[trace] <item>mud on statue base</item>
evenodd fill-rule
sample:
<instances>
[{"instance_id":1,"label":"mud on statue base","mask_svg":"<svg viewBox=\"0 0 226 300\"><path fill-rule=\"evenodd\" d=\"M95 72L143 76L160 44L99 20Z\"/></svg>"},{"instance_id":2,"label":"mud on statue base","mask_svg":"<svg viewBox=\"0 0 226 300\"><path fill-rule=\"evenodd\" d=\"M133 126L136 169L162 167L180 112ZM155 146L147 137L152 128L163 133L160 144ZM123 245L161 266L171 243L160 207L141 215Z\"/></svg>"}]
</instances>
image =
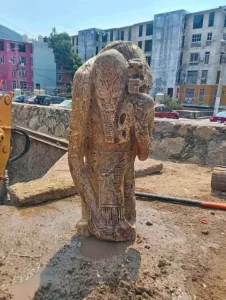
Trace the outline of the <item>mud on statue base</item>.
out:
<instances>
[{"instance_id":1,"label":"mud on statue base","mask_svg":"<svg viewBox=\"0 0 226 300\"><path fill-rule=\"evenodd\" d=\"M68 156L70 171L74 182L82 200L82 219L77 225L78 235L92 235L102 240L119 241L134 241L136 236L135 223L136 210L135 203L135 187L134 164L136 157L143 161L149 158L152 132L154 121L154 101L148 93L152 86L152 75L144 54L140 48L130 42L117 41L107 45L99 54L85 63L76 73L74 78L73 95L70 127L68 137L69 141Z\"/></svg>"},{"instance_id":2,"label":"mud on statue base","mask_svg":"<svg viewBox=\"0 0 226 300\"><path fill-rule=\"evenodd\" d=\"M95 235L95 230L93 234L89 232L89 229L88 222L84 220L80 220L77 224L76 229L77 227L77 235L80 236L89 236L93 235L97 238L102 240L115 241L119 241L117 242L124 241L134 241L136 238L136 233L135 224L133 225L130 223L126 221L120 223L114 226L111 226L107 232L103 232L105 233L97 231Z\"/></svg>"}]
</instances>

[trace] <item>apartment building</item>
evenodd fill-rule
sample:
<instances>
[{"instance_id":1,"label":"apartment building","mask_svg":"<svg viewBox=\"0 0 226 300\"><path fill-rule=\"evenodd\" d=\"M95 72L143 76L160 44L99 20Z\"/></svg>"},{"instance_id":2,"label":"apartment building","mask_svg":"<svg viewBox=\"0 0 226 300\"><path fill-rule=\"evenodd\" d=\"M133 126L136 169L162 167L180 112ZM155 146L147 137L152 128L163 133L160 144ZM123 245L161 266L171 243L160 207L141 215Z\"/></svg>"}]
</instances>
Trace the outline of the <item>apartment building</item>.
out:
<instances>
[{"instance_id":1,"label":"apartment building","mask_svg":"<svg viewBox=\"0 0 226 300\"><path fill-rule=\"evenodd\" d=\"M225 50L225 43L222 41L226 40L226 18L224 8L219 8L206 11L199 12L186 15L184 38L183 45L183 53L181 60L179 84L179 98L186 106L204 106L209 107L214 105L214 103L217 91L217 84L219 83L222 64L223 62ZM226 97L223 95L221 102L221 106L226 106Z\"/></svg>"},{"instance_id":2,"label":"apartment building","mask_svg":"<svg viewBox=\"0 0 226 300\"><path fill-rule=\"evenodd\" d=\"M102 30L102 29L93 28L79 31L77 35L72 36L72 43L74 52L80 56L83 61L86 61L97 54L109 43L113 41L119 40L132 41L138 45L139 47L143 49L146 55L148 63L151 64L152 41L153 29L153 23L152 21L134 25L121 28L115 28Z\"/></svg>"},{"instance_id":3,"label":"apartment building","mask_svg":"<svg viewBox=\"0 0 226 300\"><path fill-rule=\"evenodd\" d=\"M187 106L199 106L206 107L213 106L220 77L222 64L224 62L225 44L221 41L226 39L226 21L225 17L226 11L224 6L206 11L191 13L182 10L155 15L153 20L121 28L114 28L105 30L94 28L79 31L78 35L72 36L73 50L81 57L83 61L86 61L95 55L111 41L120 40L124 40L131 41L136 44L144 51L147 61L151 67L153 75L153 87L150 93L154 96L159 92L177 98ZM222 96L221 106L226 106L226 94Z\"/></svg>"},{"instance_id":4,"label":"apartment building","mask_svg":"<svg viewBox=\"0 0 226 300\"><path fill-rule=\"evenodd\" d=\"M0 39L0 79L2 83L2 91L12 90L16 88L21 88L22 90L26 90L31 89L33 85L32 80L33 76L32 63L32 46L30 43L20 42L10 40Z\"/></svg>"},{"instance_id":5,"label":"apartment building","mask_svg":"<svg viewBox=\"0 0 226 300\"><path fill-rule=\"evenodd\" d=\"M0 76L1 86L0 91L7 91L19 88L23 91L33 90L33 88L44 89L48 92L52 92L56 87L56 65L53 52L48 46L45 38L39 36L37 40L30 39L25 35L23 36L12 30L4 26L0 25Z\"/></svg>"}]
</instances>

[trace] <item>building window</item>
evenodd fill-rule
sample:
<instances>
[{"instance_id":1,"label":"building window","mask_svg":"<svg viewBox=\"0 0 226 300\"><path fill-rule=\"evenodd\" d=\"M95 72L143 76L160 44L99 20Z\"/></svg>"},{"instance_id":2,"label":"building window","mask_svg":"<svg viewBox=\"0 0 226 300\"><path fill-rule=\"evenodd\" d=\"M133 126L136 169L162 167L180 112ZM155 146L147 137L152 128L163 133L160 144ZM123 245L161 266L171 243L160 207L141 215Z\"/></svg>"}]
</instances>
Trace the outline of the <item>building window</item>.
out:
<instances>
[{"instance_id":1,"label":"building window","mask_svg":"<svg viewBox=\"0 0 226 300\"><path fill-rule=\"evenodd\" d=\"M198 71L188 71L187 76L187 84L195 84L197 83Z\"/></svg>"},{"instance_id":2,"label":"building window","mask_svg":"<svg viewBox=\"0 0 226 300\"><path fill-rule=\"evenodd\" d=\"M192 37L192 42L201 42L201 36L203 35L199 34L193 34Z\"/></svg>"},{"instance_id":3,"label":"building window","mask_svg":"<svg viewBox=\"0 0 226 300\"><path fill-rule=\"evenodd\" d=\"M7 90L7 84L6 80L3 79L2 82L2 90Z\"/></svg>"},{"instance_id":4,"label":"building window","mask_svg":"<svg viewBox=\"0 0 226 300\"><path fill-rule=\"evenodd\" d=\"M120 39L123 40L124 40L124 31L123 29L120 33Z\"/></svg>"},{"instance_id":5,"label":"building window","mask_svg":"<svg viewBox=\"0 0 226 300\"><path fill-rule=\"evenodd\" d=\"M193 25L193 29L198 29L203 27L203 23L204 15L202 14L200 15L196 15L194 16Z\"/></svg>"},{"instance_id":6,"label":"building window","mask_svg":"<svg viewBox=\"0 0 226 300\"><path fill-rule=\"evenodd\" d=\"M5 57L6 56L2 55L0 57L0 63L3 64L5 63Z\"/></svg>"},{"instance_id":7,"label":"building window","mask_svg":"<svg viewBox=\"0 0 226 300\"><path fill-rule=\"evenodd\" d=\"M11 58L11 62L14 66L16 64L16 60L14 55L12 55Z\"/></svg>"},{"instance_id":8,"label":"building window","mask_svg":"<svg viewBox=\"0 0 226 300\"><path fill-rule=\"evenodd\" d=\"M26 64L26 57L22 57L24 56L20 57L20 64L25 66Z\"/></svg>"},{"instance_id":9,"label":"building window","mask_svg":"<svg viewBox=\"0 0 226 300\"><path fill-rule=\"evenodd\" d=\"M110 41L113 41L113 30L111 30L110 35Z\"/></svg>"},{"instance_id":10,"label":"building window","mask_svg":"<svg viewBox=\"0 0 226 300\"><path fill-rule=\"evenodd\" d=\"M139 37L142 37L143 35L143 25L139 25Z\"/></svg>"},{"instance_id":11,"label":"building window","mask_svg":"<svg viewBox=\"0 0 226 300\"><path fill-rule=\"evenodd\" d=\"M204 101L205 95L205 89L200 89L199 92L199 101Z\"/></svg>"},{"instance_id":12,"label":"building window","mask_svg":"<svg viewBox=\"0 0 226 300\"><path fill-rule=\"evenodd\" d=\"M209 70L202 70L201 79L201 84L206 84L207 83L208 71Z\"/></svg>"},{"instance_id":13,"label":"building window","mask_svg":"<svg viewBox=\"0 0 226 300\"><path fill-rule=\"evenodd\" d=\"M138 41L138 47L142 49L142 41Z\"/></svg>"},{"instance_id":14,"label":"building window","mask_svg":"<svg viewBox=\"0 0 226 300\"><path fill-rule=\"evenodd\" d=\"M146 27L146 36L154 35L153 34L153 23L149 23L151 24L147 24Z\"/></svg>"},{"instance_id":15,"label":"building window","mask_svg":"<svg viewBox=\"0 0 226 300\"><path fill-rule=\"evenodd\" d=\"M96 55L97 55L99 51L98 46L96 46Z\"/></svg>"},{"instance_id":16,"label":"building window","mask_svg":"<svg viewBox=\"0 0 226 300\"><path fill-rule=\"evenodd\" d=\"M12 70L12 77L16 77L16 70Z\"/></svg>"},{"instance_id":17,"label":"building window","mask_svg":"<svg viewBox=\"0 0 226 300\"><path fill-rule=\"evenodd\" d=\"M199 53L191 53L190 56L190 64L195 65L199 63Z\"/></svg>"},{"instance_id":18,"label":"building window","mask_svg":"<svg viewBox=\"0 0 226 300\"><path fill-rule=\"evenodd\" d=\"M76 54L78 54L78 49L76 49Z\"/></svg>"},{"instance_id":19,"label":"building window","mask_svg":"<svg viewBox=\"0 0 226 300\"><path fill-rule=\"evenodd\" d=\"M216 84L219 84L221 71L217 71Z\"/></svg>"},{"instance_id":20,"label":"building window","mask_svg":"<svg viewBox=\"0 0 226 300\"><path fill-rule=\"evenodd\" d=\"M23 81L20 81L20 88L23 90L27 90L28 88L28 83Z\"/></svg>"},{"instance_id":21,"label":"building window","mask_svg":"<svg viewBox=\"0 0 226 300\"><path fill-rule=\"evenodd\" d=\"M189 103L190 104L192 103L194 99L195 90L196 89L186 88L185 93L185 103Z\"/></svg>"},{"instance_id":22,"label":"building window","mask_svg":"<svg viewBox=\"0 0 226 300\"><path fill-rule=\"evenodd\" d=\"M98 43L99 40L99 34L96 30L95 34L95 38ZM85 38L85 37L84 36L84 38Z\"/></svg>"},{"instance_id":23,"label":"building window","mask_svg":"<svg viewBox=\"0 0 226 300\"><path fill-rule=\"evenodd\" d=\"M106 32L102 33L102 42L105 43L107 42L107 36L108 36Z\"/></svg>"},{"instance_id":24,"label":"building window","mask_svg":"<svg viewBox=\"0 0 226 300\"><path fill-rule=\"evenodd\" d=\"M224 23L224 27L226 27L226 16L225 14Z\"/></svg>"},{"instance_id":25,"label":"building window","mask_svg":"<svg viewBox=\"0 0 226 300\"><path fill-rule=\"evenodd\" d=\"M221 65L224 60L224 53L222 51L220 54L220 59L219 64Z\"/></svg>"},{"instance_id":26,"label":"building window","mask_svg":"<svg viewBox=\"0 0 226 300\"><path fill-rule=\"evenodd\" d=\"M180 66L182 66L183 60L183 53L181 53L180 56Z\"/></svg>"},{"instance_id":27,"label":"building window","mask_svg":"<svg viewBox=\"0 0 226 300\"><path fill-rule=\"evenodd\" d=\"M145 52L149 52L152 51L152 40L146 40L145 43Z\"/></svg>"},{"instance_id":28,"label":"building window","mask_svg":"<svg viewBox=\"0 0 226 300\"><path fill-rule=\"evenodd\" d=\"M62 74L57 74L57 81L62 81Z\"/></svg>"},{"instance_id":29,"label":"building window","mask_svg":"<svg viewBox=\"0 0 226 300\"><path fill-rule=\"evenodd\" d=\"M212 32L209 32L207 35L207 41L212 41Z\"/></svg>"},{"instance_id":30,"label":"building window","mask_svg":"<svg viewBox=\"0 0 226 300\"><path fill-rule=\"evenodd\" d=\"M210 27L214 26L214 24L215 12L211 12L210 14L209 12L209 16L208 27Z\"/></svg>"},{"instance_id":31,"label":"building window","mask_svg":"<svg viewBox=\"0 0 226 300\"><path fill-rule=\"evenodd\" d=\"M146 59L147 62L150 67L151 65L151 56L147 56Z\"/></svg>"},{"instance_id":32,"label":"building window","mask_svg":"<svg viewBox=\"0 0 226 300\"><path fill-rule=\"evenodd\" d=\"M10 49L11 51L15 51L15 43L11 42L10 45Z\"/></svg>"},{"instance_id":33,"label":"building window","mask_svg":"<svg viewBox=\"0 0 226 300\"><path fill-rule=\"evenodd\" d=\"M75 46L75 39L76 38L72 37L72 46Z\"/></svg>"},{"instance_id":34,"label":"building window","mask_svg":"<svg viewBox=\"0 0 226 300\"><path fill-rule=\"evenodd\" d=\"M74 37L76 38L76 46L78 46L78 36Z\"/></svg>"},{"instance_id":35,"label":"building window","mask_svg":"<svg viewBox=\"0 0 226 300\"><path fill-rule=\"evenodd\" d=\"M205 64L209 64L209 62L210 52L205 52L204 62Z\"/></svg>"},{"instance_id":36,"label":"building window","mask_svg":"<svg viewBox=\"0 0 226 300\"><path fill-rule=\"evenodd\" d=\"M27 71L25 69L21 69L20 71L19 69L19 76L22 78L26 78L27 76Z\"/></svg>"},{"instance_id":37,"label":"building window","mask_svg":"<svg viewBox=\"0 0 226 300\"><path fill-rule=\"evenodd\" d=\"M217 89L218 88L214 89L213 97L213 101L215 104L217 93Z\"/></svg>"},{"instance_id":38,"label":"building window","mask_svg":"<svg viewBox=\"0 0 226 300\"><path fill-rule=\"evenodd\" d=\"M16 81L13 81L12 84L12 89L16 89L17 88L17 84Z\"/></svg>"},{"instance_id":39,"label":"building window","mask_svg":"<svg viewBox=\"0 0 226 300\"><path fill-rule=\"evenodd\" d=\"M4 41L0 41L0 51L4 51Z\"/></svg>"},{"instance_id":40,"label":"building window","mask_svg":"<svg viewBox=\"0 0 226 300\"><path fill-rule=\"evenodd\" d=\"M226 40L226 33L223 33L223 40Z\"/></svg>"},{"instance_id":41,"label":"building window","mask_svg":"<svg viewBox=\"0 0 226 300\"><path fill-rule=\"evenodd\" d=\"M128 38L129 41L131 41L131 27L129 27Z\"/></svg>"}]
</instances>

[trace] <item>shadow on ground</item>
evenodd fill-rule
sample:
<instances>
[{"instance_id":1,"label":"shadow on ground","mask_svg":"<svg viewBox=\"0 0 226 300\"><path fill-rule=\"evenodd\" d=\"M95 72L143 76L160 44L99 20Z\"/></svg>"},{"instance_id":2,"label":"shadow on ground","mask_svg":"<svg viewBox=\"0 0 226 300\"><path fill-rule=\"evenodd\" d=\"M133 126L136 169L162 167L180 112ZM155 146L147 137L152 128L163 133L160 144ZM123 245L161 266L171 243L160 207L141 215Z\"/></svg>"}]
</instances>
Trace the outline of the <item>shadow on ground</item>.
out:
<instances>
[{"instance_id":1,"label":"shadow on ground","mask_svg":"<svg viewBox=\"0 0 226 300\"><path fill-rule=\"evenodd\" d=\"M131 282L136 281L138 277L141 260L139 252L132 248L128 248L132 243L119 243L100 241L94 238L90 237L83 238L74 236L71 241L70 245L66 246L54 255L41 273L40 282L40 286L33 299L36 300L53 300L62 299L66 300L79 299L83 299L89 295L95 290L104 286L111 291L114 291L120 282L126 282L129 276ZM88 299L103 299L95 296Z\"/></svg>"}]
</instances>

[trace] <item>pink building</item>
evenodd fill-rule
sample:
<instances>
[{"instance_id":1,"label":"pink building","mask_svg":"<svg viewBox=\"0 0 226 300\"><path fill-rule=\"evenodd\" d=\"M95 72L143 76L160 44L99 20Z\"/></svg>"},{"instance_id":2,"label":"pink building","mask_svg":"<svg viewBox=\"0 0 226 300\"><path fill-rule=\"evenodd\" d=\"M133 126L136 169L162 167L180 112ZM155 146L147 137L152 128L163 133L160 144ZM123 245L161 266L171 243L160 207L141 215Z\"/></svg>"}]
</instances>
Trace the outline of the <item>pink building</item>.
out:
<instances>
[{"instance_id":1,"label":"pink building","mask_svg":"<svg viewBox=\"0 0 226 300\"><path fill-rule=\"evenodd\" d=\"M24 91L28 90L33 88L33 77L32 64L33 66L32 59L32 44L23 42L15 42L10 40L0 39L0 80L2 83L2 89L0 86L0 91L9 91L14 89L19 88Z\"/></svg>"}]
</instances>

